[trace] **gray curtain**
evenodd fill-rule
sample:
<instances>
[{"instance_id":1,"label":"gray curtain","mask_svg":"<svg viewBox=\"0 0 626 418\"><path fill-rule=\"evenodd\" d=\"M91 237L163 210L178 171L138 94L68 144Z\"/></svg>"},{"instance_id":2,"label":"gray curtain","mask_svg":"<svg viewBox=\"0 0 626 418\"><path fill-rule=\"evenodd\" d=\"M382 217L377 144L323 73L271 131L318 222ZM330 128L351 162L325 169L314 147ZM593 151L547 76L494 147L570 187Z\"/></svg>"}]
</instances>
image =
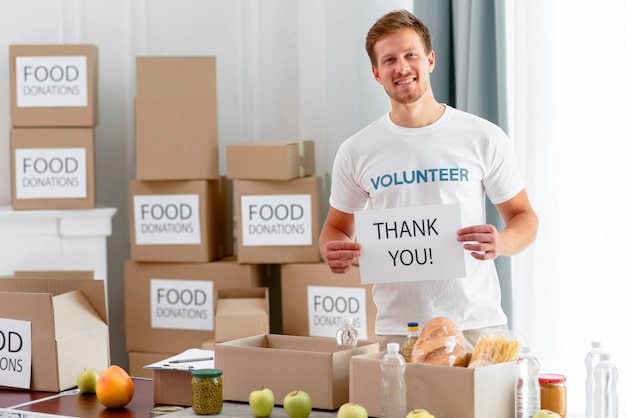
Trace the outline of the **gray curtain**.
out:
<instances>
[{"instance_id":1,"label":"gray curtain","mask_svg":"<svg viewBox=\"0 0 626 418\"><path fill-rule=\"evenodd\" d=\"M438 101L480 116L495 123L506 131L508 127L506 98L505 47L505 0L414 0L414 13L430 27L436 59L436 66L431 78L434 94ZM496 260L502 291L502 306L509 319L509 324L513 323L512 310L512 294L510 257L501 257ZM503 222L491 202L487 202L487 221L499 227L503 227Z\"/></svg>"}]
</instances>

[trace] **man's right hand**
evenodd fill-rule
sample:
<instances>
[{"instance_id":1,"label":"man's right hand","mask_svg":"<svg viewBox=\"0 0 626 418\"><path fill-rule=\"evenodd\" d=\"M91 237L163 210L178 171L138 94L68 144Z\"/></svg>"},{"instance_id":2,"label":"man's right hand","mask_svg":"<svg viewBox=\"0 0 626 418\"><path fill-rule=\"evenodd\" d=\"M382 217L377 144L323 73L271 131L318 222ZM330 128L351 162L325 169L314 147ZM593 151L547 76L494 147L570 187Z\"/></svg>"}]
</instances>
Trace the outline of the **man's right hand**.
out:
<instances>
[{"instance_id":1,"label":"man's right hand","mask_svg":"<svg viewBox=\"0 0 626 418\"><path fill-rule=\"evenodd\" d=\"M356 258L358 258L361 254L361 244L356 242L340 241L331 241L326 244L322 255L331 269L335 273L345 273L349 271Z\"/></svg>"}]
</instances>

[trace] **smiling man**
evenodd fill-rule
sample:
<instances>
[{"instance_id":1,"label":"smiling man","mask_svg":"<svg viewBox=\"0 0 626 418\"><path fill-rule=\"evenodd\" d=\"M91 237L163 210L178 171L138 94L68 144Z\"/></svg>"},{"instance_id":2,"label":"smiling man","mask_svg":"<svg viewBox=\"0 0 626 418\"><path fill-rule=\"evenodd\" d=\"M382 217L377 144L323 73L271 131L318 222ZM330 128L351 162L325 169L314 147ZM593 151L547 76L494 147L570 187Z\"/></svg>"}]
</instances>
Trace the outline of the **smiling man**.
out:
<instances>
[{"instance_id":1,"label":"smiling man","mask_svg":"<svg viewBox=\"0 0 626 418\"><path fill-rule=\"evenodd\" d=\"M360 254L361 246L355 239L354 212L367 209L381 209L457 203L461 206L463 226L458 232L458 239L466 250L467 277L458 279L426 280L397 283L376 283L373 288L373 298L377 308L375 331L382 348L389 342L403 343L408 321L418 321L421 325L438 316L446 316L455 321L463 331L468 351L472 349L483 330L490 328L507 329L507 318L501 307L499 282L493 260L499 256L509 256L520 252L534 241L538 226L538 219L529 201L520 175L511 141L499 127L485 120L436 101L431 87L430 76L435 67L435 56L428 27L407 10L397 10L384 15L372 27L366 36L366 50L370 58L374 79L384 88L390 99L391 111L342 143L336 155L333 168L330 207L319 241L321 254L334 273L346 273ZM485 195L492 201L506 224L499 232L494 225L486 224Z\"/></svg>"}]
</instances>

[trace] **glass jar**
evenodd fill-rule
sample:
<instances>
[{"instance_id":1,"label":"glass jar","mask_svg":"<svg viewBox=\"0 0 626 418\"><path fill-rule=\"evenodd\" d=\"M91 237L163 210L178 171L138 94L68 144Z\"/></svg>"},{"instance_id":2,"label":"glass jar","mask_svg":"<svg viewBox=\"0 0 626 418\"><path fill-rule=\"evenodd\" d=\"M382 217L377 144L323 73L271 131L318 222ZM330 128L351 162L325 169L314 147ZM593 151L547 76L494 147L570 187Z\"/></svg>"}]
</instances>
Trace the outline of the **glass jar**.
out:
<instances>
[{"instance_id":1,"label":"glass jar","mask_svg":"<svg viewBox=\"0 0 626 418\"><path fill-rule=\"evenodd\" d=\"M546 409L559 414L562 418L566 418L567 409L566 388L565 384L566 380L565 376L558 374L539 374L539 380L541 391L541 409Z\"/></svg>"},{"instance_id":2,"label":"glass jar","mask_svg":"<svg viewBox=\"0 0 626 418\"><path fill-rule=\"evenodd\" d=\"M223 405L222 390L222 371L218 369L201 369L192 371L192 408L195 413L199 415L211 415L220 413Z\"/></svg>"}]
</instances>

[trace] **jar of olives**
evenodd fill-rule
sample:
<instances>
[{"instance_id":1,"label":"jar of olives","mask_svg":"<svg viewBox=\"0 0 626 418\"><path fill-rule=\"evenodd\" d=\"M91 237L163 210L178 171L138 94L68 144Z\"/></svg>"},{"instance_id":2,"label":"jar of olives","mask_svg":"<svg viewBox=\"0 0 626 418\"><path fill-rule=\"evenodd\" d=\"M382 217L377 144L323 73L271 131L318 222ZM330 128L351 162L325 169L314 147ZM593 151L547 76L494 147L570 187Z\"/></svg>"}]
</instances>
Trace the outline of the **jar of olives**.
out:
<instances>
[{"instance_id":1,"label":"jar of olives","mask_svg":"<svg viewBox=\"0 0 626 418\"><path fill-rule=\"evenodd\" d=\"M223 405L222 392L222 371L218 369L201 369L192 371L192 408L195 413L199 415L211 415L220 413Z\"/></svg>"}]
</instances>

